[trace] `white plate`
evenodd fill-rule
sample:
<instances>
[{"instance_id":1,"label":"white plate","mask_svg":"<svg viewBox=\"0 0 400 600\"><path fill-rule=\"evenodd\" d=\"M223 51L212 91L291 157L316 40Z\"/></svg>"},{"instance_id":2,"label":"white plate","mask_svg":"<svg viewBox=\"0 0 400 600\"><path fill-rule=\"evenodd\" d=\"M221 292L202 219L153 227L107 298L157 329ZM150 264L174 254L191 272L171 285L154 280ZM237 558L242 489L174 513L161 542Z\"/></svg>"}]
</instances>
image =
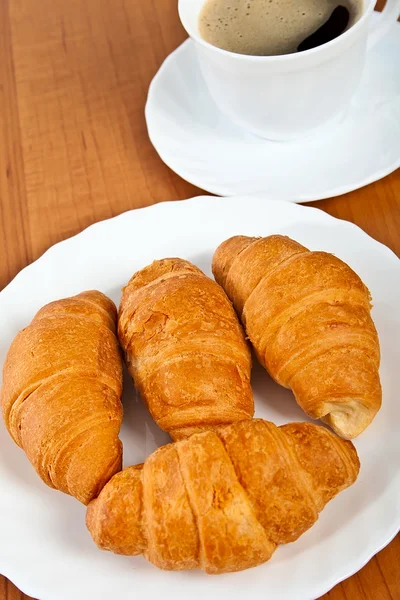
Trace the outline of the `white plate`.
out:
<instances>
[{"instance_id":1,"label":"white plate","mask_svg":"<svg viewBox=\"0 0 400 600\"><path fill-rule=\"evenodd\" d=\"M398 432L400 376L398 346L400 335L400 263L394 254L353 225L333 218L316 209L252 198L218 198L202 197L179 203L167 203L127 213L92 226L80 234L53 247L38 260L20 273L0 295L0 365L16 332L28 324L38 309L46 302L95 287L119 302L121 287L135 271L156 258L178 256L191 260L210 275L211 255L221 241L234 234L263 235L285 233L311 248L333 252L350 264L370 287L374 300L373 316L379 332L382 348L383 407L373 423L356 442L362 465L360 477L353 487L343 492L324 509L317 524L295 543L280 547L269 562L252 570L214 577L198 572L171 573L159 571L141 557L132 558L116 556L97 549L85 528L85 508L72 498L47 488L39 479L22 451L15 446L1 422L0 429L0 570L27 593L41 600L73 600L142 598L155 600L161 597L179 600L216 600L249 597L253 599L308 600L318 597L339 581L355 572L396 534L400 525L399 505L400 475L399 469L400 437ZM140 462L168 437L153 424L127 377L125 388L125 418L122 433L125 465ZM306 419L288 391L274 385L264 370L256 366L253 379L256 402L256 415L280 423Z\"/></svg>"},{"instance_id":2,"label":"white plate","mask_svg":"<svg viewBox=\"0 0 400 600\"><path fill-rule=\"evenodd\" d=\"M281 143L264 140L244 131L220 113L209 94L199 70L192 40L188 40L167 58L151 83L146 110L146 118L150 139L164 162L184 179L209 192L223 196L236 195L263 195L272 199L303 202L339 195L366 185L385 176L400 166L400 71L398 58L400 54L400 23L395 23L388 34L370 54L361 84L346 117L341 123L324 127L315 135L301 141Z\"/></svg>"}]
</instances>

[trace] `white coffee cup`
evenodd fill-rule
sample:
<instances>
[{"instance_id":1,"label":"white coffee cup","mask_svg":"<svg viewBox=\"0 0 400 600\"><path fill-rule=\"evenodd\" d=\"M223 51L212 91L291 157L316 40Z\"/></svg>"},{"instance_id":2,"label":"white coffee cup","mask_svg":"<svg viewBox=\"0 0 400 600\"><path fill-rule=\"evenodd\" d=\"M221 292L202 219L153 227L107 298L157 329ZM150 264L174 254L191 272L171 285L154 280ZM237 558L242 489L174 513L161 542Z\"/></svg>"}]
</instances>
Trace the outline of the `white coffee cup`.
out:
<instances>
[{"instance_id":1,"label":"white coffee cup","mask_svg":"<svg viewBox=\"0 0 400 600\"><path fill-rule=\"evenodd\" d=\"M198 24L200 11L206 0L179 0L178 6L180 18L184 27L194 42L202 74L212 96L219 109L233 121L254 134L268 139L285 141L295 139L310 133L320 126L342 117L359 83L369 49L381 38L394 23L400 13L400 0L388 0L382 13L373 18L375 0L364 0L363 14L353 26L335 39L321 46L298 53L276 56L252 56L234 53L212 46L200 36Z\"/></svg>"}]
</instances>

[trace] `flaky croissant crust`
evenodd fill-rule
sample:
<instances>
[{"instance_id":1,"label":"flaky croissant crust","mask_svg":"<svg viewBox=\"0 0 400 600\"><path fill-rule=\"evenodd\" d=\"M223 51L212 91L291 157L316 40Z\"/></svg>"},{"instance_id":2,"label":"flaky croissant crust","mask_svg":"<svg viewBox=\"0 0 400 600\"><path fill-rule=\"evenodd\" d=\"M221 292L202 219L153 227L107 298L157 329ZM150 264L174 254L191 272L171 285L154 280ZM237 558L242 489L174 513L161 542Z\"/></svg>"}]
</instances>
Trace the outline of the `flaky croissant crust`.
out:
<instances>
[{"instance_id":1,"label":"flaky croissant crust","mask_svg":"<svg viewBox=\"0 0 400 600\"><path fill-rule=\"evenodd\" d=\"M369 291L355 272L339 258L325 252L311 251L288 237L275 235L263 238L236 236L225 241L217 249L213 258L213 272L216 279L224 288L239 314L259 360L279 384L292 389L298 403L311 418L324 420L342 437L353 438L363 431L371 422L380 408L382 395L379 374L380 353L378 336L370 314L371 307Z\"/></svg>"},{"instance_id":2,"label":"flaky croissant crust","mask_svg":"<svg viewBox=\"0 0 400 600\"><path fill-rule=\"evenodd\" d=\"M127 555L143 554L159 568L171 570L194 569L200 568L211 574L240 570L255 566L269 559L278 545L294 541L312 525L327 502L355 481L359 470L359 462L355 448L351 443L336 436L323 427L308 423L292 423L279 427L256 418L198 434L158 449L141 465L130 467L113 477L87 509L87 526L94 540L100 548Z\"/></svg>"},{"instance_id":3,"label":"flaky croissant crust","mask_svg":"<svg viewBox=\"0 0 400 600\"><path fill-rule=\"evenodd\" d=\"M110 477L122 468L122 445L118 437L122 419L122 363L116 334L116 309L113 303L99 291L88 291L73 297L50 303L39 311L29 326L19 333L11 345L4 364L1 402L4 421L12 438L25 452L41 478L47 485L72 495L85 504L95 497Z\"/></svg>"},{"instance_id":4,"label":"flaky croissant crust","mask_svg":"<svg viewBox=\"0 0 400 600\"><path fill-rule=\"evenodd\" d=\"M175 439L187 436L196 431L252 417L254 411L253 398L250 384L251 356L240 324L229 300L221 287L186 260L172 258L156 261L135 274L124 289L119 310L118 331L120 341L125 353L128 368L142 397L146 402L155 421Z\"/></svg>"}]
</instances>

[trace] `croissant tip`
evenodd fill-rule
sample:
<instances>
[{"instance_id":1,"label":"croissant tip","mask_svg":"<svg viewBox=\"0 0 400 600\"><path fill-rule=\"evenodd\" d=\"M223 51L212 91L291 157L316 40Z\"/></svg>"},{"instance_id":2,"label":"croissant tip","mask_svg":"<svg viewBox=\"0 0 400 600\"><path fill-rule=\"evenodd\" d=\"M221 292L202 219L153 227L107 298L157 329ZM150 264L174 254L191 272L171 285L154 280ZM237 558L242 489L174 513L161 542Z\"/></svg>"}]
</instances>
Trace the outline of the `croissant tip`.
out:
<instances>
[{"instance_id":1,"label":"croissant tip","mask_svg":"<svg viewBox=\"0 0 400 600\"><path fill-rule=\"evenodd\" d=\"M367 409L363 410L360 407L360 402L354 401L347 403L343 409L337 408L321 418L321 421L328 425L338 436L345 440L352 440L359 436L371 423L376 413Z\"/></svg>"}]
</instances>

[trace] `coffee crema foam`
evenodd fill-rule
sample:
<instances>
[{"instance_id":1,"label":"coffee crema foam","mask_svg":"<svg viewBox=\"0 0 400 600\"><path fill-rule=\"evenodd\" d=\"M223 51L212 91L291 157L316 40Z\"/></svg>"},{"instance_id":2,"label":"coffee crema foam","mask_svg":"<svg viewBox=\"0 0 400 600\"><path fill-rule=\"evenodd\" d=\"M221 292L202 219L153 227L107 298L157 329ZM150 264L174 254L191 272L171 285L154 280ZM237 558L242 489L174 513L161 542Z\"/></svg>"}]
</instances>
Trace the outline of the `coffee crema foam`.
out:
<instances>
[{"instance_id":1,"label":"coffee crema foam","mask_svg":"<svg viewBox=\"0 0 400 600\"><path fill-rule=\"evenodd\" d=\"M267 56L281 55L296 52L302 42L327 22L335 8L340 5L345 7L349 12L349 21L346 29L352 26L362 14L363 7L362 0L206 0L199 17L199 28L200 34L204 40L215 46L228 51L246 55Z\"/></svg>"}]
</instances>

